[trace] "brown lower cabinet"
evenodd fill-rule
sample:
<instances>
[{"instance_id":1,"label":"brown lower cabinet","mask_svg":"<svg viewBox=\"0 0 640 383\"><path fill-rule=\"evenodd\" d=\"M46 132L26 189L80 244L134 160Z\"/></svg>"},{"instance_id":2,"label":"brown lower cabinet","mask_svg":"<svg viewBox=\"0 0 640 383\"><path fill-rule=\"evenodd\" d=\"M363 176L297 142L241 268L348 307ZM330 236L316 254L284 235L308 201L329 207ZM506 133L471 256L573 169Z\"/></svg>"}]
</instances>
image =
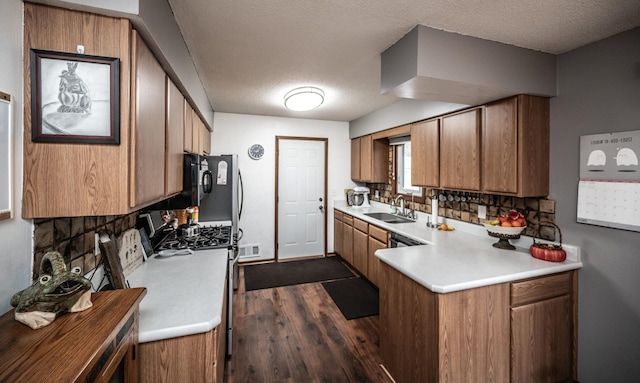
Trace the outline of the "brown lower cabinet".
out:
<instances>
[{"instance_id":1,"label":"brown lower cabinet","mask_svg":"<svg viewBox=\"0 0 640 383\"><path fill-rule=\"evenodd\" d=\"M226 298L222 310L222 320L220 324L209 332L143 343L139 344L140 354L140 381L152 383L161 382L207 382L222 383L224 379L224 370L226 354L225 349L226 343Z\"/></svg>"},{"instance_id":2,"label":"brown lower cabinet","mask_svg":"<svg viewBox=\"0 0 640 383\"><path fill-rule=\"evenodd\" d=\"M138 382L139 377L138 338L139 314L139 305L146 293L146 288L133 288L93 293L91 298L93 306L81 312L64 314L58 317L48 326L34 330L15 320L13 309L0 317L0 382Z\"/></svg>"},{"instance_id":3,"label":"brown lower cabinet","mask_svg":"<svg viewBox=\"0 0 640 383\"><path fill-rule=\"evenodd\" d=\"M368 237L368 223L354 217L353 224L353 260L352 264L360 273L366 277L368 277Z\"/></svg>"},{"instance_id":4,"label":"brown lower cabinet","mask_svg":"<svg viewBox=\"0 0 640 383\"><path fill-rule=\"evenodd\" d=\"M381 267L381 260L375 256L375 252L379 249L388 248L389 239L389 232L374 225L369 225L368 231L369 235L368 248L368 273L367 277L375 286L380 287L382 282Z\"/></svg>"},{"instance_id":5,"label":"brown lower cabinet","mask_svg":"<svg viewBox=\"0 0 640 383\"><path fill-rule=\"evenodd\" d=\"M337 210L334 210L334 253L338 255L343 255L343 231L342 227L343 213Z\"/></svg>"},{"instance_id":6,"label":"brown lower cabinet","mask_svg":"<svg viewBox=\"0 0 640 383\"><path fill-rule=\"evenodd\" d=\"M353 217L347 214L344 214L342 224L342 254L340 254L348 263L353 264Z\"/></svg>"},{"instance_id":7,"label":"brown lower cabinet","mask_svg":"<svg viewBox=\"0 0 640 383\"><path fill-rule=\"evenodd\" d=\"M334 210L334 232L335 252L361 273L365 277L378 288L382 280L380 265L380 261L375 255L375 251L388 247L388 232L376 226L337 210Z\"/></svg>"},{"instance_id":8,"label":"brown lower cabinet","mask_svg":"<svg viewBox=\"0 0 640 383\"><path fill-rule=\"evenodd\" d=\"M511 361L511 382L563 382L576 380L577 368L574 352L577 348L577 341L575 321L577 317L577 301L576 297L577 287L577 272L567 272L549 276L511 283L511 346L513 351Z\"/></svg>"},{"instance_id":9,"label":"brown lower cabinet","mask_svg":"<svg viewBox=\"0 0 640 383\"><path fill-rule=\"evenodd\" d=\"M498 284L443 294L434 293L382 262L384 285L380 287L380 351L384 366L397 383L422 382L562 382L576 380L576 362L577 272L573 271L514 282Z\"/></svg>"}]
</instances>

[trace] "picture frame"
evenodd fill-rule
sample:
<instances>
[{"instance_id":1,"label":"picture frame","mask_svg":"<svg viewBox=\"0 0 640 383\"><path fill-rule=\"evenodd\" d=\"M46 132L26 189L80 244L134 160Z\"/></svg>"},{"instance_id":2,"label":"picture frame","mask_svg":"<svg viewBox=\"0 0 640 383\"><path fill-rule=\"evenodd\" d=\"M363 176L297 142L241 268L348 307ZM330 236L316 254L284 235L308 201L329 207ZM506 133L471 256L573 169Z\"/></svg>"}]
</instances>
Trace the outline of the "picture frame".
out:
<instances>
[{"instance_id":1,"label":"picture frame","mask_svg":"<svg viewBox=\"0 0 640 383\"><path fill-rule=\"evenodd\" d=\"M12 135L12 104L11 95L0 91L0 220L12 219L12 206L13 202L12 193L12 178L13 174L12 171L13 167L12 158L13 154Z\"/></svg>"},{"instance_id":2,"label":"picture frame","mask_svg":"<svg viewBox=\"0 0 640 383\"><path fill-rule=\"evenodd\" d=\"M128 280L126 280L118 252L114 240L104 231L99 231L99 247L104 261L103 265L105 274L113 289L122 289L129 288Z\"/></svg>"},{"instance_id":3,"label":"picture frame","mask_svg":"<svg viewBox=\"0 0 640 383\"><path fill-rule=\"evenodd\" d=\"M32 142L103 144L119 145L120 141L120 83L119 58L114 58L30 49L31 79Z\"/></svg>"}]
</instances>

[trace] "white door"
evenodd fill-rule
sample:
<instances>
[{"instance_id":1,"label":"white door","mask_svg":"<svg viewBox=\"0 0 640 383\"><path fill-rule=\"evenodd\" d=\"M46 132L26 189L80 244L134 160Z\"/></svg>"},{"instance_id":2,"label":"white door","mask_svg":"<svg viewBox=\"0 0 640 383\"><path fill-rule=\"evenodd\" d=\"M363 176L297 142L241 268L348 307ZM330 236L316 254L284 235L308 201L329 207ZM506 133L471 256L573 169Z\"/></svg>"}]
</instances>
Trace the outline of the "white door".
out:
<instances>
[{"instance_id":1,"label":"white door","mask_svg":"<svg viewBox=\"0 0 640 383\"><path fill-rule=\"evenodd\" d=\"M326 140L314 140L278 138L278 230L277 259L283 259L325 255L325 154Z\"/></svg>"}]
</instances>

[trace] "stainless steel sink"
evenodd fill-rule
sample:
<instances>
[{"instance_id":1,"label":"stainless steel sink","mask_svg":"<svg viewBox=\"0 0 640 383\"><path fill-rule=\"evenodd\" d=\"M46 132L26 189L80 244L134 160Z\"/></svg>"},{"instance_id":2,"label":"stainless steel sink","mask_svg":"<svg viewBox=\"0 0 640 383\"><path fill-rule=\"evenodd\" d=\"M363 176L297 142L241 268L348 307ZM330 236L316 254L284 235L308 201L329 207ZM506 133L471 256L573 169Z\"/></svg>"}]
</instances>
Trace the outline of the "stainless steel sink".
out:
<instances>
[{"instance_id":1,"label":"stainless steel sink","mask_svg":"<svg viewBox=\"0 0 640 383\"><path fill-rule=\"evenodd\" d=\"M413 220L397 215L393 215L388 213L378 212L374 213L364 213L364 215L368 216L375 219L382 221L386 223L407 223L414 222Z\"/></svg>"}]
</instances>

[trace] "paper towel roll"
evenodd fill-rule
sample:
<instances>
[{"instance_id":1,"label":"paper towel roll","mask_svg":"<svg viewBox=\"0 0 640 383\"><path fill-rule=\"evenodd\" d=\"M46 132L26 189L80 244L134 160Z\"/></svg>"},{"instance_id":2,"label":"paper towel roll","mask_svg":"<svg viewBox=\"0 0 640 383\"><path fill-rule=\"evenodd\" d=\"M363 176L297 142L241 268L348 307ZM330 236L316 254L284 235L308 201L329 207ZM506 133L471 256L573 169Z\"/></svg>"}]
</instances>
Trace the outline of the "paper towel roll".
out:
<instances>
[{"instance_id":1,"label":"paper towel roll","mask_svg":"<svg viewBox=\"0 0 640 383\"><path fill-rule=\"evenodd\" d=\"M432 211L431 216L431 222L433 226L437 225L438 217L438 199L436 198L432 198L431 201L431 207Z\"/></svg>"}]
</instances>

